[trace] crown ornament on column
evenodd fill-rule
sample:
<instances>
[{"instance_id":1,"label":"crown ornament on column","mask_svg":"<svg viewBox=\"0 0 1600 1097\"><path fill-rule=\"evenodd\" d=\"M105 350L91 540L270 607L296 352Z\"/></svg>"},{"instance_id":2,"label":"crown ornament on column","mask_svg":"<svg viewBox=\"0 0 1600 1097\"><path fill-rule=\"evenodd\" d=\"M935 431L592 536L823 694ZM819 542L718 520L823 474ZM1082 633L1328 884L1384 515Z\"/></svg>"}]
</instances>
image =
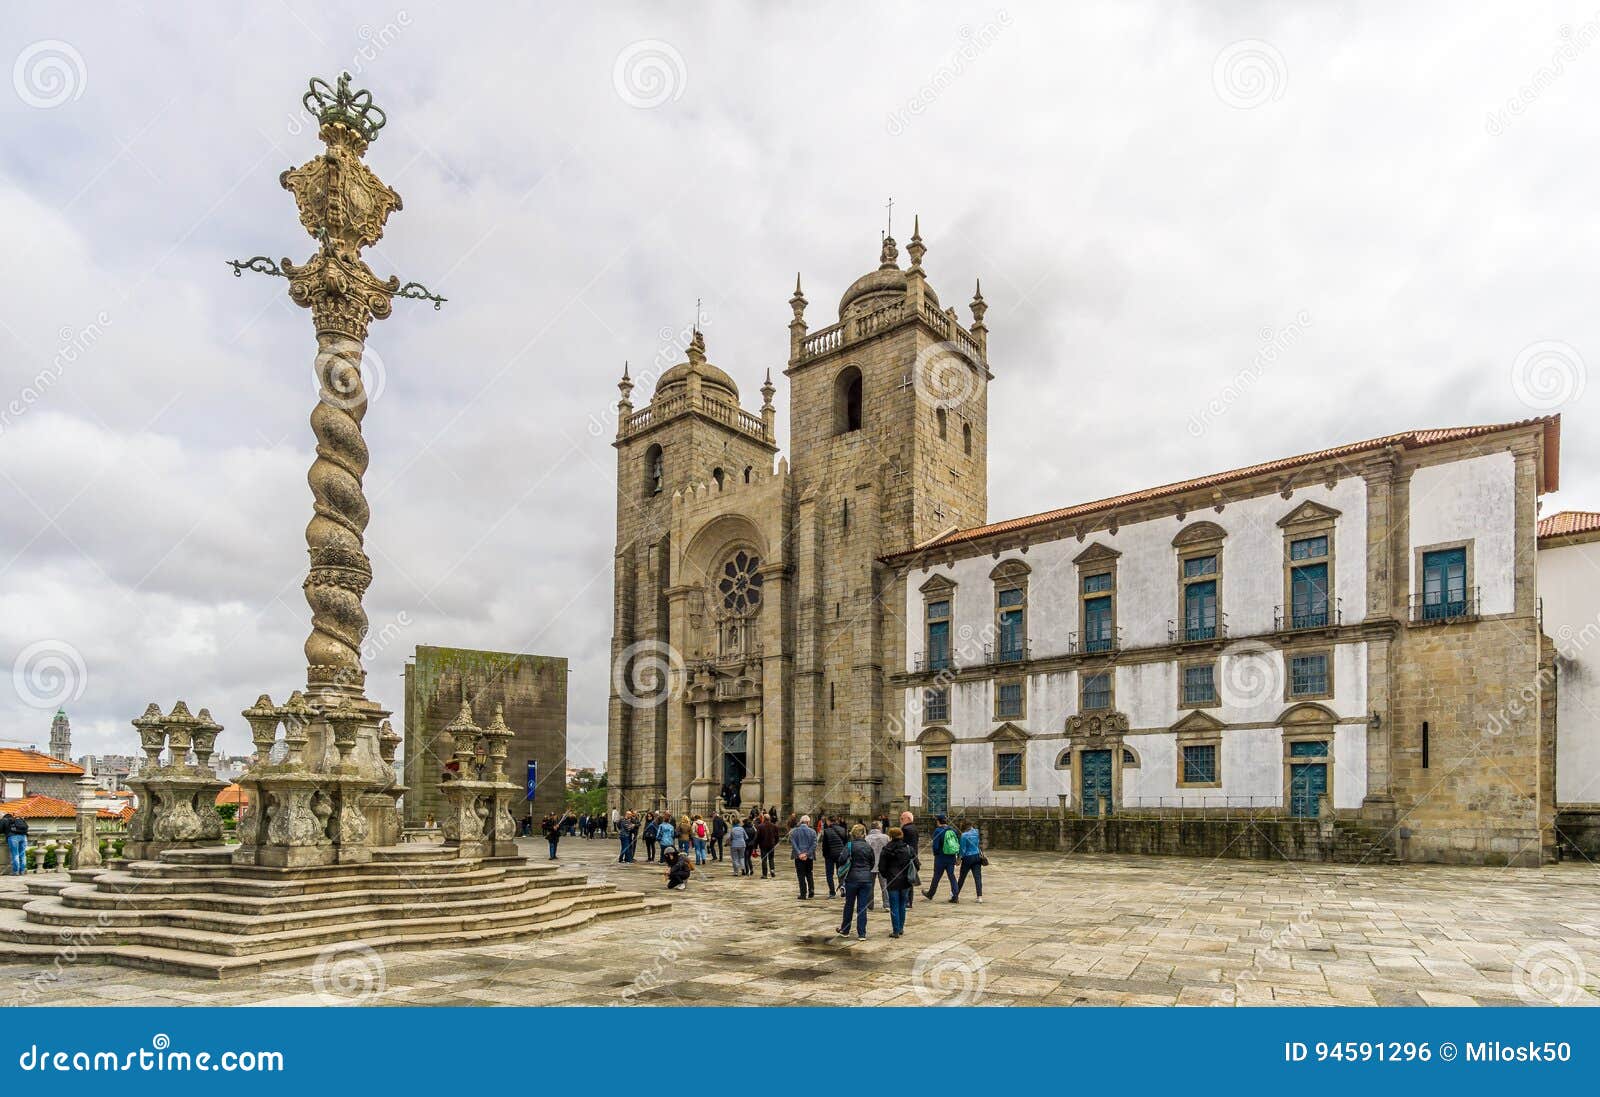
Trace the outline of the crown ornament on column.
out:
<instances>
[{"instance_id":1,"label":"crown ornament on column","mask_svg":"<svg viewBox=\"0 0 1600 1097\"><path fill-rule=\"evenodd\" d=\"M387 122L386 114L374 104L371 93L364 89L352 91L350 86L351 74L342 71L333 87L319 77L310 78L309 89L301 100L307 111L316 116L321 125L342 125L359 135L365 144L370 144Z\"/></svg>"}]
</instances>

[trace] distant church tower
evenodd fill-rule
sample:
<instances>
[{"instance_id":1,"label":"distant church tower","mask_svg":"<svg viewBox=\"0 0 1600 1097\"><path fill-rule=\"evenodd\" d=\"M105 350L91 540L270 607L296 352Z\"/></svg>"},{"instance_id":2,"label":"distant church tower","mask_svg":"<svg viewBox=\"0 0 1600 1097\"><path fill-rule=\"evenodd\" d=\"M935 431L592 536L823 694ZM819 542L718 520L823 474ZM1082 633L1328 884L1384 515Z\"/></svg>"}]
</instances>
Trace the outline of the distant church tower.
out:
<instances>
[{"instance_id":1,"label":"distant church tower","mask_svg":"<svg viewBox=\"0 0 1600 1097\"><path fill-rule=\"evenodd\" d=\"M71 733L69 719L63 710L58 710L52 722L51 728L49 753L52 757L65 761L71 761Z\"/></svg>"},{"instance_id":2,"label":"distant church tower","mask_svg":"<svg viewBox=\"0 0 1600 1097\"><path fill-rule=\"evenodd\" d=\"M940 303L921 266L927 248L915 228L901 269L897 242L885 233L877 267L854 282L840 300L837 322L809 331L799 279L790 302L788 361L792 465L776 456L774 388L769 371L758 412L743 409L734 379L707 360L703 336L696 329L683 361L662 372L645 407L634 406L635 382L626 368L619 384L614 625L608 763L612 806L637 809L707 810L733 788L743 805L864 813L884 809L902 796L899 704L885 705L885 677L904 665L902 607L884 604L894 576L878 559L987 518L987 335L981 291L974 294L970 329Z\"/></svg>"}]
</instances>

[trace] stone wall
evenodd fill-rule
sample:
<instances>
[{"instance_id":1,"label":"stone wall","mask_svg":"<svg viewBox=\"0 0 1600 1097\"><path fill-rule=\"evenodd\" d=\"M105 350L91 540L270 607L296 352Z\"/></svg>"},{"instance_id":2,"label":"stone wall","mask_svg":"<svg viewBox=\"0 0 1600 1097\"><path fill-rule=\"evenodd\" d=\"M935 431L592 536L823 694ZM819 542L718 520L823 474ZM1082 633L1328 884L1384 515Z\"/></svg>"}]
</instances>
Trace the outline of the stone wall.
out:
<instances>
[{"instance_id":1,"label":"stone wall","mask_svg":"<svg viewBox=\"0 0 1600 1097\"><path fill-rule=\"evenodd\" d=\"M535 819L564 806L567 721L567 659L557 657L418 646L414 662L405 667L404 773L409 790L404 796L404 819L406 827L422 827L429 818L442 819L445 810L437 785L450 748L438 732L456 716L463 697L470 702L474 720L481 728L492 720L496 703L504 706L504 719L515 735L508 745L507 770L512 780L522 783L528 760L538 761L538 794L531 807ZM531 806L519 802L515 814L521 819Z\"/></svg>"}]
</instances>

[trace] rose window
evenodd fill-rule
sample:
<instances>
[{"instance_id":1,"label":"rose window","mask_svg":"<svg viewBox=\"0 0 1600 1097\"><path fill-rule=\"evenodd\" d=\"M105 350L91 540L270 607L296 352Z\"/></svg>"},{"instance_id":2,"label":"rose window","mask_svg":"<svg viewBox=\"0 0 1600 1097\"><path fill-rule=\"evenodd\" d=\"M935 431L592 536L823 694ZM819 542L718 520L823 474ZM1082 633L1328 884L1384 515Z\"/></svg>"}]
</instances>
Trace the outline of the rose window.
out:
<instances>
[{"instance_id":1,"label":"rose window","mask_svg":"<svg viewBox=\"0 0 1600 1097\"><path fill-rule=\"evenodd\" d=\"M763 578L759 571L760 562L758 557L741 550L725 564L718 582L718 588L724 609L737 614L752 612L759 607Z\"/></svg>"}]
</instances>

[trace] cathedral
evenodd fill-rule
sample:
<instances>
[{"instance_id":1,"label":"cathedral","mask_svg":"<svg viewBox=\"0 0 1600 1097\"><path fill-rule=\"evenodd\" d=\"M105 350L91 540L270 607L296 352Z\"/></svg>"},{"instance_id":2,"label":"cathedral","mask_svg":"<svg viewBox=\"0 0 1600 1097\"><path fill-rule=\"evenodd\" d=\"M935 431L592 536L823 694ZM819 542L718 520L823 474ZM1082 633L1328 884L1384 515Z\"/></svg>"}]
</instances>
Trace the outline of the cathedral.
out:
<instances>
[{"instance_id":1,"label":"cathedral","mask_svg":"<svg viewBox=\"0 0 1600 1097\"><path fill-rule=\"evenodd\" d=\"M967 327L940 299L922 268L926 247L915 229L902 268L896 240L884 237L878 265L852 283L823 327L809 327L806 300L797 278L789 327L790 460L776 459L774 388L769 374L758 411L745 410L734 379L709 361L703 337L695 332L684 361L660 373L644 407L633 404L634 381L624 373L619 401L615 607L608 761L614 806L711 805L730 792L742 802L866 812L904 797L899 735L887 717L899 713L901 689L889 687L885 672L900 663L905 631L879 558L987 518L985 302L976 290Z\"/></svg>"},{"instance_id":2,"label":"cathedral","mask_svg":"<svg viewBox=\"0 0 1600 1097\"><path fill-rule=\"evenodd\" d=\"M895 239L885 236L878 267L852 282L826 326L810 328L798 281L789 326L790 460L777 459L770 374L756 411L744 410L734 379L709 361L700 332L637 409L626 369L620 386L615 606L608 756L613 807L708 810L723 802L865 815L904 806L926 813L1053 809L1049 842L1121 840L1129 851L1192 852L1196 814L1248 822L1215 832L1230 847L1271 817L1303 841L1355 857L1535 865L1566 853L1600 856L1600 600L1600 515L1581 511L1539 518L1540 497L1559 487L1560 416L1406 431L989 524L986 511L988 356L982 290L974 291L967 327L928 282L920 233L913 232L903 268Z\"/></svg>"}]
</instances>

